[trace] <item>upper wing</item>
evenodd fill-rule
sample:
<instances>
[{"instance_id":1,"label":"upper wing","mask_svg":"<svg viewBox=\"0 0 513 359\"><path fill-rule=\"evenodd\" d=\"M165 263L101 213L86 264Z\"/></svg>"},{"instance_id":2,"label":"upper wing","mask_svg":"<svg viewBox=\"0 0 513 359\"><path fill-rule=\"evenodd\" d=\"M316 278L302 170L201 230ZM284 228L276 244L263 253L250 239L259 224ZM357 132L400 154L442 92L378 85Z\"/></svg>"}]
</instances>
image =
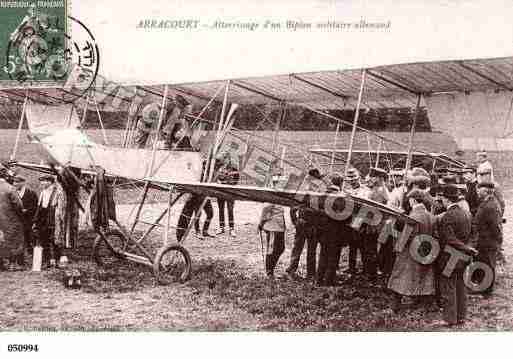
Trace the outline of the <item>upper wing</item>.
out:
<instances>
[{"instance_id":1,"label":"upper wing","mask_svg":"<svg viewBox=\"0 0 513 359\"><path fill-rule=\"evenodd\" d=\"M417 94L421 93L427 96L455 92L465 92L513 89L513 77L509 74L513 73L513 57L421 62L378 66L367 69L368 76L365 86L365 96L362 104L362 108L391 108L415 106ZM361 70L339 68L324 71L299 73L232 79L227 101L242 104L260 104L285 101L289 103L327 109L354 108L357 101L359 85L361 78ZM205 102L215 97L220 87L226 85L226 80L175 84L169 83L168 93L170 98L178 93L191 102ZM118 87L107 86L108 81L104 80L104 85L95 85L94 90L97 102L101 104L112 102L113 98L118 98L119 105L127 109L131 103L118 93ZM59 104L65 89L57 87L29 89L29 97L36 102ZM12 100L22 102L26 93L25 88L5 87L0 91ZM163 96L165 82L160 85L137 86L137 88L149 95Z\"/></svg>"}]
</instances>

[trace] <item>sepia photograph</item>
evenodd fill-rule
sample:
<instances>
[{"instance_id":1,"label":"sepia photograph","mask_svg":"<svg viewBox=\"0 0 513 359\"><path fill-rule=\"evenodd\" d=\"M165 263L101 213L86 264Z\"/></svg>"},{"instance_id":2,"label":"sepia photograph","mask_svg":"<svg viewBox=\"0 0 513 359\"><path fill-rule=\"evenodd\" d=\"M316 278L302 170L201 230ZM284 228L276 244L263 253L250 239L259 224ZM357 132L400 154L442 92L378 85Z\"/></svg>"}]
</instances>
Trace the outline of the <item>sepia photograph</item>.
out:
<instances>
[{"instance_id":1,"label":"sepia photograph","mask_svg":"<svg viewBox=\"0 0 513 359\"><path fill-rule=\"evenodd\" d=\"M513 198L513 3L507 1L449 0L424 1L318 0L238 1L232 0L72 1L0 0L0 340L2 353L48 353L58 349L40 337L43 332L56 340L67 333L82 346L88 334L91 343L102 342L114 334L134 335L131 346L147 337L156 341L179 340L178 333L190 335L187 347L216 340L213 332L254 345L254 340L288 340L286 331L296 333L296 342L313 340L323 332L336 342L366 333L364 343L377 338L377 354L387 332L434 336L463 331L469 343L475 332L505 333L513 330L513 245L508 239L513 230L510 208Z\"/></svg>"}]
</instances>

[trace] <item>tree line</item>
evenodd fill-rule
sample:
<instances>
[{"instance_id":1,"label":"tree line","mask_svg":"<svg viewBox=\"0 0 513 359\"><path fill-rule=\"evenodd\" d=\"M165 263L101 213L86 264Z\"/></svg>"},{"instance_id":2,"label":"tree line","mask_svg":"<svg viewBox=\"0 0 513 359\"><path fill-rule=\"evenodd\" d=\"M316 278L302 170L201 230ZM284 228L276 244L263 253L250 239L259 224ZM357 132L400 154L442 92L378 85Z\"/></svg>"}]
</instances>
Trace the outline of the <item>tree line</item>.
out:
<instances>
[{"instance_id":1,"label":"tree line","mask_svg":"<svg viewBox=\"0 0 513 359\"><path fill-rule=\"evenodd\" d=\"M281 117L279 128L283 130L310 131L336 131L337 121L299 106L287 106L283 115L283 108L254 105L240 106L235 114L234 127L243 130L272 130L276 128L276 124ZM410 130L414 112L411 108L385 108L381 109L361 110L358 121L359 126L374 131L391 131L406 132ZM21 106L5 104L0 107L0 129L14 129L18 127L18 122L21 115ZM128 116L127 111L109 111L101 110L100 114L105 127L109 129L124 129L126 125ZM422 107L418 115L416 129L421 132L432 131L426 109ZM352 123L355 115L354 110L330 110L325 112L346 122ZM99 128L99 124L96 110L88 110L83 124L83 128ZM210 122L206 129L212 128L213 124L218 120L220 111L219 107L215 107L204 112L203 117ZM340 131L347 131L352 128L349 124L340 123ZM77 109L78 115L82 118L82 109Z\"/></svg>"}]
</instances>

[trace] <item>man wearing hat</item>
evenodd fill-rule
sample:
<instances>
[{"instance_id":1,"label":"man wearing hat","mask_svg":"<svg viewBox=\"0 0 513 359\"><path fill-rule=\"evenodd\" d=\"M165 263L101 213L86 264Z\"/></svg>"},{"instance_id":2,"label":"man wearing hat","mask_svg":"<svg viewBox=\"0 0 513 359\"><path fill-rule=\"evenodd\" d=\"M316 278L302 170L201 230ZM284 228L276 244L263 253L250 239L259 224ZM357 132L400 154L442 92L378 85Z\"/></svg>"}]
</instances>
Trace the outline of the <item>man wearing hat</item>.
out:
<instances>
[{"instance_id":1,"label":"man wearing hat","mask_svg":"<svg viewBox=\"0 0 513 359\"><path fill-rule=\"evenodd\" d=\"M367 267L367 258L365 255L365 250L363 247L363 241L359 231L351 229L351 234L349 242L349 274L356 274L356 268L358 252L360 252L365 270ZM365 186L361 184L359 172L355 167L348 169L345 176L343 186L343 191L351 195L358 197L367 198L369 194L369 189Z\"/></svg>"},{"instance_id":2,"label":"man wearing hat","mask_svg":"<svg viewBox=\"0 0 513 359\"><path fill-rule=\"evenodd\" d=\"M393 260L393 246L392 241L387 241L386 245L381 245L378 252L378 244L377 240L379 236L378 230L374 227L367 226L364 234L365 252L369 264L368 269L368 274L373 280L377 275L377 268L378 266L385 275L388 276L392 270ZM382 204L386 204L389 200L389 193L385 184L389 174L381 168L371 167L369 173L370 178L369 185L369 199Z\"/></svg>"},{"instance_id":3,"label":"man wearing hat","mask_svg":"<svg viewBox=\"0 0 513 359\"><path fill-rule=\"evenodd\" d=\"M426 200L426 206L429 212L431 211L433 203L434 202L432 198L429 194L431 183L431 178L428 172L424 168L416 167L407 173L406 179L407 187L407 193L414 189L418 189L422 190L427 193ZM408 214L411 209L405 195L402 202L402 209Z\"/></svg>"},{"instance_id":4,"label":"man wearing hat","mask_svg":"<svg viewBox=\"0 0 513 359\"><path fill-rule=\"evenodd\" d=\"M316 277L317 248L319 244L318 233L319 235L319 225L318 221L319 213L307 205L301 205L290 208L290 214L291 220L295 227L295 237L290 258L290 263L286 271L290 279L296 280L298 277L296 272L299 265L300 258L304 248L305 242L307 246L307 256L306 260L307 266L307 279L311 280ZM321 181L324 179L317 168L309 169L307 181L311 179ZM316 191L320 188L313 182L311 182L307 189Z\"/></svg>"},{"instance_id":5,"label":"man wearing hat","mask_svg":"<svg viewBox=\"0 0 513 359\"><path fill-rule=\"evenodd\" d=\"M493 194L494 186L493 182L482 182L477 185L478 195L481 201L475 216L474 221L477 231L477 239L478 261L485 263L492 268L495 275L495 270L498 252L501 247L503 238L501 229L502 221L501 209L497 200ZM491 294L493 290L493 281L491 285L483 294Z\"/></svg>"},{"instance_id":6,"label":"man wearing hat","mask_svg":"<svg viewBox=\"0 0 513 359\"><path fill-rule=\"evenodd\" d=\"M494 184L493 190L493 194L497 200L499 204L501 211L501 217L505 216L504 215L505 207L505 203L504 196L502 190L500 186L497 182L493 180L493 173L488 170L484 170L486 171L482 171L480 176L482 182L490 182ZM498 262L504 263L505 259L502 246L499 251L497 258ZM501 232L502 230L502 224L501 226ZM478 171L479 173L479 168Z\"/></svg>"},{"instance_id":7,"label":"man wearing hat","mask_svg":"<svg viewBox=\"0 0 513 359\"><path fill-rule=\"evenodd\" d=\"M477 170L478 178L477 183L484 182L490 182L494 184L493 192L499 203L501 208L501 215L504 215L505 205L504 197L501 189L499 185L496 181L493 180L493 173L490 168L480 169L479 166Z\"/></svg>"},{"instance_id":8,"label":"man wearing hat","mask_svg":"<svg viewBox=\"0 0 513 359\"><path fill-rule=\"evenodd\" d=\"M220 235L225 233L225 207L228 214L228 218L229 236L235 237L234 205L235 201L232 199L217 198L219 221L219 225L220 231L216 234ZM218 173L217 180L219 183L231 185L235 185L239 183L240 177L240 173L237 167L236 161L232 160L228 152L227 152L222 160L223 164Z\"/></svg>"},{"instance_id":9,"label":"man wearing hat","mask_svg":"<svg viewBox=\"0 0 513 359\"><path fill-rule=\"evenodd\" d=\"M463 174L463 178L466 188L466 193L465 198L469 206L470 212L473 217L477 211L479 204L479 200L477 192L477 179L476 175L477 167L475 166L468 166L464 168Z\"/></svg>"},{"instance_id":10,"label":"man wearing hat","mask_svg":"<svg viewBox=\"0 0 513 359\"><path fill-rule=\"evenodd\" d=\"M22 212L23 214L23 206L16 190L12 185L7 182L6 178L11 176L7 168L0 165L0 269L4 269L4 260L10 260L12 269L21 269L18 264L13 261L23 254L24 246L23 233L24 233Z\"/></svg>"},{"instance_id":11,"label":"man wearing hat","mask_svg":"<svg viewBox=\"0 0 513 359\"><path fill-rule=\"evenodd\" d=\"M405 189L404 186L404 170L391 170L389 173L389 199L387 205L395 208L400 209Z\"/></svg>"},{"instance_id":12,"label":"man wearing hat","mask_svg":"<svg viewBox=\"0 0 513 359\"><path fill-rule=\"evenodd\" d=\"M43 248L43 260L49 263L49 267L55 267L58 260L59 266L64 266L68 264L68 251L71 246L72 238L67 236L66 233L74 235L67 231L66 217L67 209L67 205L71 199L67 199L65 191L61 184L57 180L57 178L51 175L47 175L39 178L41 190L35 215L34 214L33 227L37 241ZM73 216L68 219L73 221L77 219Z\"/></svg>"},{"instance_id":13,"label":"man wearing hat","mask_svg":"<svg viewBox=\"0 0 513 359\"><path fill-rule=\"evenodd\" d=\"M326 210L319 214L319 241L321 245L317 278L317 284L321 286L332 286L336 285L336 272L339 266L341 251L344 246L348 245L352 238L354 230L350 226L352 218L341 221L331 217L329 211ZM340 192L340 186L342 183L342 176L334 175L331 180L332 184L327 189L328 194L336 194ZM340 213L344 210L345 202L339 199L334 201L331 206L330 210L336 213Z\"/></svg>"},{"instance_id":14,"label":"man wearing hat","mask_svg":"<svg viewBox=\"0 0 513 359\"><path fill-rule=\"evenodd\" d=\"M359 171L355 168L349 168L344 178L343 191L352 195L359 197L367 198L369 189L361 183Z\"/></svg>"},{"instance_id":15,"label":"man wearing hat","mask_svg":"<svg viewBox=\"0 0 513 359\"><path fill-rule=\"evenodd\" d=\"M410 215L418 223L405 246L401 252L397 253L397 258L393 264L393 269L388 282L388 288L396 293L394 305L394 311L400 309L403 296L414 297L431 295L435 294L435 273L433 265L426 265L418 263L411 255L409 249L412 240L417 236L422 235L433 236L435 221L434 216L425 208L426 193L419 189L414 189L407 194L407 199L410 203L412 209Z\"/></svg>"},{"instance_id":16,"label":"man wearing hat","mask_svg":"<svg viewBox=\"0 0 513 359\"><path fill-rule=\"evenodd\" d=\"M273 280L274 276L274 271L279 259L285 248L285 234L286 228L283 207L275 204L266 205L262 210L261 217L259 222L258 229L261 235L263 234L266 240L265 270L268 278ZM279 178L276 176L272 178L272 184L275 189L279 186Z\"/></svg>"},{"instance_id":17,"label":"man wearing hat","mask_svg":"<svg viewBox=\"0 0 513 359\"><path fill-rule=\"evenodd\" d=\"M165 126L163 126L163 131L166 145L169 149L176 150L193 150L193 142L192 144L193 131L191 127L191 120L186 116L192 114L192 106L182 95L178 95L174 98L176 104L166 122Z\"/></svg>"},{"instance_id":18,"label":"man wearing hat","mask_svg":"<svg viewBox=\"0 0 513 359\"><path fill-rule=\"evenodd\" d=\"M477 175L478 173L477 180L479 182L484 181L493 182L494 180L493 171L493 167L488 159L487 152L483 150L476 154L477 158L478 165L477 168ZM482 177L482 174L489 174L490 177L486 179Z\"/></svg>"},{"instance_id":19,"label":"man wearing hat","mask_svg":"<svg viewBox=\"0 0 513 359\"><path fill-rule=\"evenodd\" d=\"M329 184L326 179L324 175L320 173L319 169L313 168L308 171L308 175L302 185L302 188L308 191L321 192L325 192Z\"/></svg>"},{"instance_id":20,"label":"man wearing hat","mask_svg":"<svg viewBox=\"0 0 513 359\"><path fill-rule=\"evenodd\" d=\"M49 263L50 266L56 266L56 260L60 255L58 249L55 245L54 233L55 229L55 210L57 205L56 200L58 190L55 184L55 177L50 175L43 175L39 179L41 190L36 211L33 222L33 227L36 238L35 239L43 248L43 257L44 261Z\"/></svg>"},{"instance_id":21,"label":"man wearing hat","mask_svg":"<svg viewBox=\"0 0 513 359\"><path fill-rule=\"evenodd\" d=\"M153 128L155 128L158 122L160 114L160 106L155 103L149 103L144 106L137 117L136 132L134 139L135 143L138 148L145 148L150 135Z\"/></svg>"},{"instance_id":22,"label":"man wearing hat","mask_svg":"<svg viewBox=\"0 0 513 359\"><path fill-rule=\"evenodd\" d=\"M368 185L370 191L369 195L369 199L373 200L380 203L385 204L388 202L390 194L386 186L386 182L388 178L388 173L384 170L380 168L371 167L369 173L370 180Z\"/></svg>"},{"instance_id":23,"label":"man wearing hat","mask_svg":"<svg viewBox=\"0 0 513 359\"><path fill-rule=\"evenodd\" d=\"M457 182L458 178L454 175L448 175L443 177L439 183L443 186L446 185L453 185L457 187L459 192L459 196L458 205L463 209L465 213L469 218L472 221L472 217L469 204L466 199L466 194L467 186L464 184L458 184Z\"/></svg>"},{"instance_id":24,"label":"man wearing hat","mask_svg":"<svg viewBox=\"0 0 513 359\"><path fill-rule=\"evenodd\" d=\"M471 221L458 204L459 198L459 193L458 188L454 185L449 184L444 186L440 197L446 210L439 220L438 231L441 253L437 264L440 273L439 280L440 290L442 298L444 313L444 319L448 325L454 325L463 323L466 318L466 311L467 307L466 298L466 290L463 278L463 275L466 264L459 260L450 276L447 276L442 273L447 264L450 255L442 249L449 245L458 250L468 254L474 254L474 250L467 245L469 241L471 232Z\"/></svg>"},{"instance_id":25,"label":"man wearing hat","mask_svg":"<svg viewBox=\"0 0 513 359\"><path fill-rule=\"evenodd\" d=\"M32 228L32 223L37 207L38 201L38 197L35 191L26 186L26 179L20 176L16 176L13 180L13 185L17 190L23 206L24 235L25 243L25 250L31 253L33 249L32 234L31 230Z\"/></svg>"}]
</instances>

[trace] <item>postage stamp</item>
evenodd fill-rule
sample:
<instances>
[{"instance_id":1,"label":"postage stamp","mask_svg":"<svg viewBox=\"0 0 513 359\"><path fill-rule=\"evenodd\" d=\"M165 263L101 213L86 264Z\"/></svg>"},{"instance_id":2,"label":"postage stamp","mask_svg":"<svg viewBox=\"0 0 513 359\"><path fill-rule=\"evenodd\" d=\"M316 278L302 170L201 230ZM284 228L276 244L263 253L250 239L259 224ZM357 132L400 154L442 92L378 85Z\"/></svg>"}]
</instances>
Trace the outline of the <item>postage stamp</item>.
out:
<instances>
[{"instance_id":1,"label":"postage stamp","mask_svg":"<svg viewBox=\"0 0 513 359\"><path fill-rule=\"evenodd\" d=\"M91 32L80 20L69 16L69 0L57 0L55 1L0 1L0 53L4 57L0 72L0 85L11 87L51 87L55 86L64 87L61 93L62 101L69 102L81 97L92 84L98 71L99 63L99 51L94 37Z\"/></svg>"},{"instance_id":2,"label":"postage stamp","mask_svg":"<svg viewBox=\"0 0 513 359\"><path fill-rule=\"evenodd\" d=\"M63 66L67 39L66 35L68 31L68 5L66 0L58 1L0 1L0 46L4 59L0 78L0 82L16 85L50 84L64 80L55 75L60 71L57 66Z\"/></svg>"}]
</instances>

